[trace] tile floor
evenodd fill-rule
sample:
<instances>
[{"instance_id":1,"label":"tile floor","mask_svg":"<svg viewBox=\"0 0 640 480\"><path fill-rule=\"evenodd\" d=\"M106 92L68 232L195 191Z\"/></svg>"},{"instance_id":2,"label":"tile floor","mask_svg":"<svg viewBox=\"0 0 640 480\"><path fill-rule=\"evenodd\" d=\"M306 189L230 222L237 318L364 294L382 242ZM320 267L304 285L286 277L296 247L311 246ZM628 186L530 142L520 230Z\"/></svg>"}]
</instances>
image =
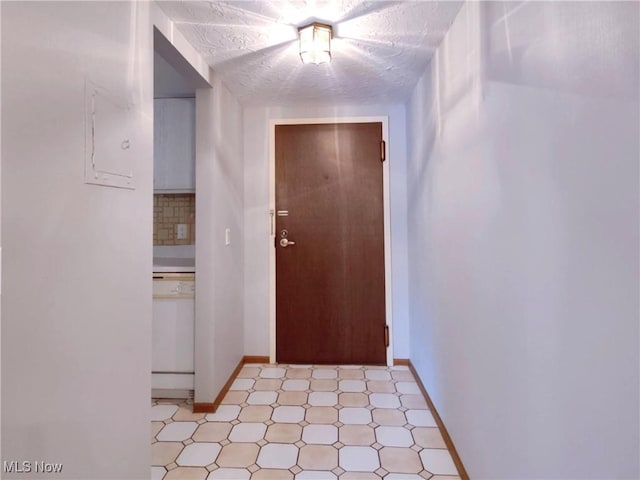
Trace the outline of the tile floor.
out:
<instances>
[{"instance_id":1,"label":"tile floor","mask_svg":"<svg viewBox=\"0 0 640 480\"><path fill-rule=\"evenodd\" d=\"M379 479L392 480L459 480L458 473L431 414L410 371L404 366L388 367L278 365L246 364L215 414L193 414L189 401L153 400L152 405L152 479L177 479L238 480L242 479L351 480Z\"/></svg>"}]
</instances>

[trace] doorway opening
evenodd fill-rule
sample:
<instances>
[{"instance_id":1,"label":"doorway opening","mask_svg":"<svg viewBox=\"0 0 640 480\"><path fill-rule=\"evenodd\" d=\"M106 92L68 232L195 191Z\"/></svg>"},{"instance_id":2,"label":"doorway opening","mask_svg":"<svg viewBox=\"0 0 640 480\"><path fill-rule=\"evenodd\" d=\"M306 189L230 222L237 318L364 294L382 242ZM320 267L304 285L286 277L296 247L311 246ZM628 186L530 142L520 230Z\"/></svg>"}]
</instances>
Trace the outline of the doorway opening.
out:
<instances>
[{"instance_id":1,"label":"doorway opening","mask_svg":"<svg viewBox=\"0 0 640 480\"><path fill-rule=\"evenodd\" d=\"M186 60L158 30L154 27L154 55L153 62L154 80L153 239L152 363L152 398L193 398L195 386L195 292L196 282L195 269L196 185L195 181L196 149L196 89L203 86L203 81Z\"/></svg>"}]
</instances>

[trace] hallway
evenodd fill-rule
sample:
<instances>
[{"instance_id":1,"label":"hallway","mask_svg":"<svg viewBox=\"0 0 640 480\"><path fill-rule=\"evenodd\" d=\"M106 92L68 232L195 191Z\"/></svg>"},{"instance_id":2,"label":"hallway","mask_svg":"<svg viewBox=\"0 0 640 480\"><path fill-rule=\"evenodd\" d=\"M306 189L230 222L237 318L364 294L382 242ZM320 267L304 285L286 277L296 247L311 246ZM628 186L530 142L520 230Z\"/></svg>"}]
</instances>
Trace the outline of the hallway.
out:
<instances>
[{"instance_id":1,"label":"hallway","mask_svg":"<svg viewBox=\"0 0 640 480\"><path fill-rule=\"evenodd\" d=\"M245 479L353 480L362 479L409 480L459 480L455 466L417 383L407 366L382 367L245 364L215 414L193 414L190 404L176 400L155 400L152 407L152 479L201 479L216 480Z\"/></svg>"},{"instance_id":2,"label":"hallway","mask_svg":"<svg viewBox=\"0 0 640 480\"><path fill-rule=\"evenodd\" d=\"M59 479L149 480L153 450L156 478L217 478L230 468L240 477L451 480L457 478L429 415L436 417L446 444L472 480L627 480L640 478L640 206L640 2L426 1L125 1L0 1L2 53L0 181L0 290L3 478L20 479L20 463L42 461L65 465ZM279 212L293 220L296 206L279 207L275 199L275 125L385 121L389 133L371 161L389 171L383 185L389 222L385 225L387 360L409 359L414 384L404 368L247 366L216 416L192 415L187 407L152 403L153 274L154 116L156 53L190 79L195 89L196 290L194 322L194 405L213 406L245 356L259 362L277 359L274 245ZM303 65L298 32L316 22L332 26L331 63ZM413 385L425 385L430 411L419 401ZM283 225L299 253L305 244ZM154 439L149 440L150 413L154 413ZM345 246L339 237L330 248Z\"/></svg>"}]
</instances>

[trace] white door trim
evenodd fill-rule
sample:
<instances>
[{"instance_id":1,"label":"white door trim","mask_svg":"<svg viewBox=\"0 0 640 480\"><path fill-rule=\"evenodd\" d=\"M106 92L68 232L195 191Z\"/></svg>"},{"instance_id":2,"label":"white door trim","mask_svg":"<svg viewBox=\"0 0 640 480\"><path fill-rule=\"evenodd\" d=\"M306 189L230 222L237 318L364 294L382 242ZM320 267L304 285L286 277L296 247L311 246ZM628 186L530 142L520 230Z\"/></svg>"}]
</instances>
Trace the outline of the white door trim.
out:
<instances>
[{"instance_id":1,"label":"white door trim","mask_svg":"<svg viewBox=\"0 0 640 480\"><path fill-rule=\"evenodd\" d=\"M271 226L269 240L270 261L269 274L269 295L270 323L269 330L270 338L269 357L271 363L275 363L276 357L276 257L274 245L275 225L275 125L308 124L347 123L382 123L382 134L386 149L385 156L386 160L383 164L384 253L385 261L385 299L386 323L389 328L389 346L387 350L387 365L393 365L392 277L390 208L389 167L390 158L389 151L388 116L367 116L363 117L313 118L270 119L269 127L269 211Z\"/></svg>"}]
</instances>

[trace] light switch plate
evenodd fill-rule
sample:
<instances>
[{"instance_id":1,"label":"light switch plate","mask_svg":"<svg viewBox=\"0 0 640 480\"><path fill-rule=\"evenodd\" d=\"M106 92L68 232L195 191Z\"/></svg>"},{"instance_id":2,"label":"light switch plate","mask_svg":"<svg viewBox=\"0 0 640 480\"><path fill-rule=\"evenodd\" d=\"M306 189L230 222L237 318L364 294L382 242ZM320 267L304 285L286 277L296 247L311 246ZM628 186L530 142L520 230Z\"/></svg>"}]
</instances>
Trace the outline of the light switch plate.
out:
<instances>
[{"instance_id":1,"label":"light switch plate","mask_svg":"<svg viewBox=\"0 0 640 480\"><path fill-rule=\"evenodd\" d=\"M231 241L231 240L230 236L231 232L229 228L228 228L226 229L225 230L225 245L230 245Z\"/></svg>"}]
</instances>

